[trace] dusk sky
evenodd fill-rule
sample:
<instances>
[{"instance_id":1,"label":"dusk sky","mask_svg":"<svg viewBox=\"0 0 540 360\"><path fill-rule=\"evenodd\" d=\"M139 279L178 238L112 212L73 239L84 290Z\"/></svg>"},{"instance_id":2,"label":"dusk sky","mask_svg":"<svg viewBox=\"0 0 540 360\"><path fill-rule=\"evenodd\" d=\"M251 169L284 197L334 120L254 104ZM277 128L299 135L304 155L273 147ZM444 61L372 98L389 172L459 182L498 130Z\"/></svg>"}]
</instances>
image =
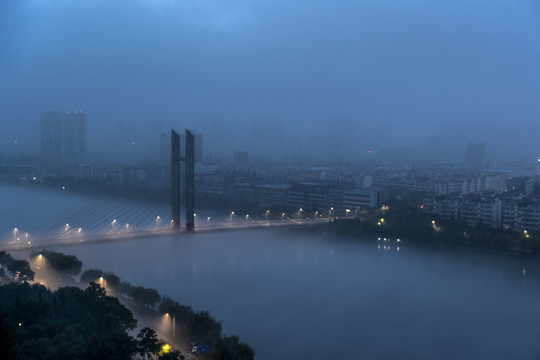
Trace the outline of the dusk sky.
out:
<instances>
[{"instance_id":1,"label":"dusk sky","mask_svg":"<svg viewBox=\"0 0 540 360\"><path fill-rule=\"evenodd\" d=\"M420 139L438 131L442 122L461 121L499 122L538 122L540 117L540 3L535 0L434 0L356 0L325 1L241 0L222 1L214 0L2 0L0 6L0 130L4 140L39 122L39 114L44 111L81 109L89 112L89 126L95 130L113 121L135 122L166 121L174 117L227 122L233 128L253 119L279 119L289 128L323 133L332 117L347 117L360 124L376 123L400 130L412 129Z\"/></svg>"}]
</instances>

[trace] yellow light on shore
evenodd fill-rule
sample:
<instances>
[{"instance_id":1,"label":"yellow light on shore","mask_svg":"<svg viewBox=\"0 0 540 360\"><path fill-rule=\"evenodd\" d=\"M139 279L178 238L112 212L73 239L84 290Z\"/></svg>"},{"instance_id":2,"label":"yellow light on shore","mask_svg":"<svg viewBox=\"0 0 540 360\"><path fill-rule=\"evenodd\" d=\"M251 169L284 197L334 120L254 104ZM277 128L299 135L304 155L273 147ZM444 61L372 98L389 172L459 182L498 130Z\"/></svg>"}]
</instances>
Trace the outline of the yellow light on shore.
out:
<instances>
[{"instance_id":1,"label":"yellow light on shore","mask_svg":"<svg viewBox=\"0 0 540 360\"><path fill-rule=\"evenodd\" d=\"M164 354L168 354L171 350L171 346L168 344L163 344L161 348L161 353Z\"/></svg>"}]
</instances>

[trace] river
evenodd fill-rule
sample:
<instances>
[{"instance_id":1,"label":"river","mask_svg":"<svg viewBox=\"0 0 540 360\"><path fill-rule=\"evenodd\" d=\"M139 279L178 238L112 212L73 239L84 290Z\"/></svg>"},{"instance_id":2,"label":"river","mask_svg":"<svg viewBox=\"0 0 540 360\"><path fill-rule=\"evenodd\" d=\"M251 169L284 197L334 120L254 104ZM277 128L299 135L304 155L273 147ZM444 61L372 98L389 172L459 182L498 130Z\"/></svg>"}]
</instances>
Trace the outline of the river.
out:
<instances>
[{"instance_id":1,"label":"river","mask_svg":"<svg viewBox=\"0 0 540 360\"><path fill-rule=\"evenodd\" d=\"M540 357L540 304L539 267L534 259L515 256L412 247L405 240L398 250L394 245L389 251L379 246L376 239L353 240L322 234L307 234L297 230L269 229L214 233L206 233L62 247L55 250L75 255L84 262L84 269L97 268L114 272L132 284L155 288L162 293L198 310L207 310L223 323L224 334L236 334L255 349L257 359L508 359L531 359ZM17 192L17 205L2 201L2 212L10 214L10 220L23 220L29 209L47 208L54 201L56 212L68 207L82 196L61 194L57 202L55 193L3 186L0 192L5 200ZM13 225L4 219L2 225L8 234ZM26 252L15 252L14 256L26 256Z\"/></svg>"}]
</instances>

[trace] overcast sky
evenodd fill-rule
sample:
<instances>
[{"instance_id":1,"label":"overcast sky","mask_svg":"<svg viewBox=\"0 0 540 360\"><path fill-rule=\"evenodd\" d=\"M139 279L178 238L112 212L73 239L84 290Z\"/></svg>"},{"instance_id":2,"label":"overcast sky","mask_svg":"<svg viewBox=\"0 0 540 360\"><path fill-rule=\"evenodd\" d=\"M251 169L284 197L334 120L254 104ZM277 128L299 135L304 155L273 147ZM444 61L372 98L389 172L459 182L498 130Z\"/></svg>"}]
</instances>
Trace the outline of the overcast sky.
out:
<instances>
[{"instance_id":1,"label":"overcast sky","mask_svg":"<svg viewBox=\"0 0 540 360\"><path fill-rule=\"evenodd\" d=\"M534 0L227 0L0 0L0 132L6 136L22 129L31 121L38 121L41 111L81 109L89 113L89 125L95 129L112 121L143 122L158 120L202 118L228 122L233 128L238 120L278 118L290 128L328 129L328 120L336 116L347 117L358 123L388 124L388 128L438 131L440 122L455 121L540 121L540 2Z\"/></svg>"}]
</instances>

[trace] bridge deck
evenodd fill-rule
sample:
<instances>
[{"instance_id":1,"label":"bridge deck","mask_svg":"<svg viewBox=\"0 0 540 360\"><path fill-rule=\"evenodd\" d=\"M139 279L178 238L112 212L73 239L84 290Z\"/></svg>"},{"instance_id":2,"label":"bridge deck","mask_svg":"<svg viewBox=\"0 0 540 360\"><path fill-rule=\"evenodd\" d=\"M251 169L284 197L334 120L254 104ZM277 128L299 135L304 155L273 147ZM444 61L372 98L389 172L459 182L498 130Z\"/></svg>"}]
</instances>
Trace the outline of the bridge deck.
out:
<instances>
[{"instance_id":1,"label":"bridge deck","mask_svg":"<svg viewBox=\"0 0 540 360\"><path fill-rule=\"evenodd\" d=\"M79 236L37 239L30 243L18 242L12 242L0 244L0 250L11 251L40 249L46 247L71 246L85 244L91 244L115 241L125 241L146 238L161 237L175 235L194 235L198 233L203 233L223 231L230 231L256 229L309 226L325 224L331 221L327 218L320 218L318 219L292 220L282 221L255 221L251 223L235 224L223 224L205 225L197 227L195 231L187 232L185 230L171 229L159 229L143 230L98 234L87 234Z\"/></svg>"}]
</instances>

